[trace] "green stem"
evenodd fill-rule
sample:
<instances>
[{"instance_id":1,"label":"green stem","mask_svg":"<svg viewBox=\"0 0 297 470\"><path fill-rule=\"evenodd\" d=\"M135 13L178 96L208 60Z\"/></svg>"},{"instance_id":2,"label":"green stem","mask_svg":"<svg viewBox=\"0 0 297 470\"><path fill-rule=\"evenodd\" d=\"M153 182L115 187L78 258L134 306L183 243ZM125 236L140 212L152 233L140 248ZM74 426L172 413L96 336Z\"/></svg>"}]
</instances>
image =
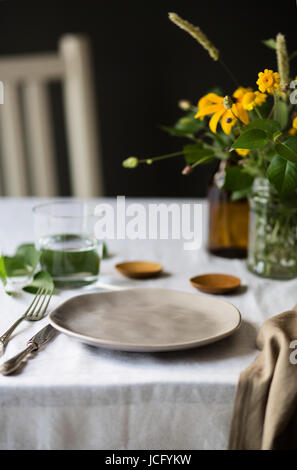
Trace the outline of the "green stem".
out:
<instances>
[{"instance_id":1,"label":"green stem","mask_svg":"<svg viewBox=\"0 0 297 470\"><path fill-rule=\"evenodd\" d=\"M222 66L233 81L238 88L240 86L238 81L229 68L223 61L220 57L219 60L219 61Z\"/></svg>"},{"instance_id":2,"label":"green stem","mask_svg":"<svg viewBox=\"0 0 297 470\"><path fill-rule=\"evenodd\" d=\"M278 98L275 92L274 95L274 101L273 114L274 120L277 120L277 106Z\"/></svg>"},{"instance_id":3,"label":"green stem","mask_svg":"<svg viewBox=\"0 0 297 470\"><path fill-rule=\"evenodd\" d=\"M267 118L267 119L271 119L274 114L274 119L276 114L276 110L277 98L275 92L274 94L274 103L272 108Z\"/></svg>"},{"instance_id":4,"label":"green stem","mask_svg":"<svg viewBox=\"0 0 297 470\"><path fill-rule=\"evenodd\" d=\"M263 119L263 117L261 113L257 107L254 108L254 109L257 115L260 119Z\"/></svg>"},{"instance_id":5,"label":"green stem","mask_svg":"<svg viewBox=\"0 0 297 470\"><path fill-rule=\"evenodd\" d=\"M148 160L153 161L157 161L170 158L174 158L172 157L183 155L183 151L179 151L174 153L168 154L165 155L152 158L139 160L139 163L146 163Z\"/></svg>"},{"instance_id":6,"label":"green stem","mask_svg":"<svg viewBox=\"0 0 297 470\"><path fill-rule=\"evenodd\" d=\"M199 164L203 164L203 163L208 161L211 158L209 157L205 157L201 159L196 161L196 162L191 165L191 167L192 169L199 165Z\"/></svg>"}]
</instances>

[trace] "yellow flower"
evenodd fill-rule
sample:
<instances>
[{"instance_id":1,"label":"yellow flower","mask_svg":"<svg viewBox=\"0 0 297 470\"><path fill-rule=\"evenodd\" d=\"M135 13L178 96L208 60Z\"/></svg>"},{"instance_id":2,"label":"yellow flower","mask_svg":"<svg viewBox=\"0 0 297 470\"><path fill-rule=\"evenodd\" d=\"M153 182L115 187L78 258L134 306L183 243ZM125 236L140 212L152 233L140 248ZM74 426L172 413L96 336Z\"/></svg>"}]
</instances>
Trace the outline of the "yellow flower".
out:
<instances>
[{"instance_id":1,"label":"yellow flower","mask_svg":"<svg viewBox=\"0 0 297 470\"><path fill-rule=\"evenodd\" d=\"M221 119L221 128L226 134L230 134L232 128L236 123L239 118L244 124L249 124L249 117L247 112L242 105L242 98L247 90L251 90L241 87L233 93L234 101L231 109L226 110L224 106L224 98L213 93L209 93L200 99L198 103L198 111L194 118L203 119L207 115L212 115L209 124L210 130L214 133L216 133L218 124Z\"/></svg>"},{"instance_id":2,"label":"yellow flower","mask_svg":"<svg viewBox=\"0 0 297 470\"><path fill-rule=\"evenodd\" d=\"M222 117L221 122L221 126L225 134L229 135L232 129L232 128L236 123L238 121L232 111L232 109L228 110L227 110L225 114Z\"/></svg>"},{"instance_id":3,"label":"yellow flower","mask_svg":"<svg viewBox=\"0 0 297 470\"><path fill-rule=\"evenodd\" d=\"M243 100L246 94L251 92L253 90L250 88L239 87L233 94L233 98L234 104L232 108L232 110L236 116L237 117L245 124L249 124L249 117L248 112L244 109L243 104Z\"/></svg>"},{"instance_id":4,"label":"yellow flower","mask_svg":"<svg viewBox=\"0 0 297 470\"><path fill-rule=\"evenodd\" d=\"M249 153L250 150L248 149L241 149L238 148L234 150L238 153L237 154L244 157L245 156Z\"/></svg>"},{"instance_id":5,"label":"yellow flower","mask_svg":"<svg viewBox=\"0 0 297 470\"><path fill-rule=\"evenodd\" d=\"M234 96L238 101L242 100L243 96L247 93L253 90L249 86L248 88L242 87L238 87L233 94L233 98Z\"/></svg>"},{"instance_id":6,"label":"yellow flower","mask_svg":"<svg viewBox=\"0 0 297 470\"><path fill-rule=\"evenodd\" d=\"M264 72L260 72L258 75L257 86L258 84L259 89L262 93L266 92L272 94L277 90L280 88L280 76L278 72L274 72L271 70L265 69Z\"/></svg>"},{"instance_id":7,"label":"yellow flower","mask_svg":"<svg viewBox=\"0 0 297 470\"><path fill-rule=\"evenodd\" d=\"M203 120L206 114L202 114L198 116L199 111L200 111L203 109L208 109L208 107L213 105L217 103L217 98L222 98L220 97L219 97L213 93L208 93L208 94L204 96L199 100L198 105L198 111L196 115L195 114L195 118L200 118L200 120Z\"/></svg>"},{"instance_id":8,"label":"yellow flower","mask_svg":"<svg viewBox=\"0 0 297 470\"><path fill-rule=\"evenodd\" d=\"M254 107L262 105L266 100L267 99L267 95L259 92L260 91L251 91L247 93L243 96L242 102L243 108L249 111L253 110L255 108Z\"/></svg>"},{"instance_id":9,"label":"yellow flower","mask_svg":"<svg viewBox=\"0 0 297 470\"><path fill-rule=\"evenodd\" d=\"M209 122L209 126L212 132L216 134L217 125L220 119L226 111L223 105L223 97L218 96L214 93L209 93L201 98L198 103L198 111L194 118L200 118L201 120L207 115L213 115Z\"/></svg>"}]
</instances>

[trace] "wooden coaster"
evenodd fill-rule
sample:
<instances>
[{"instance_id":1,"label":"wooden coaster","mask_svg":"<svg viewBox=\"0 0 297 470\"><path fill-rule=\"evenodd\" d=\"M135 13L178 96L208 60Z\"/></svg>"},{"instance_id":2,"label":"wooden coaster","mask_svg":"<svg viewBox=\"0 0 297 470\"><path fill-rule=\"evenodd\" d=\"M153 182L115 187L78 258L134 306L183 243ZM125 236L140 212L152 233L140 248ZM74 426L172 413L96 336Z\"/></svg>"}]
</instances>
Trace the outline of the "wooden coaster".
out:
<instances>
[{"instance_id":1,"label":"wooden coaster","mask_svg":"<svg viewBox=\"0 0 297 470\"><path fill-rule=\"evenodd\" d=\"M116 269L123 275L130 278L143 279L148 278L155 277L161 273L163 269L163 267L160 263L141 261L134 261L132 262L125 262L115 265L115 269Z\"/></svg>"},{"instance_id":2,"label":"wooden coaster","mask_svg":"<svg viewBox=\"0 0 297 470\"><path fill-rule=\"evenodd\" d=\"M196 276L190 279L191 284L200 291L212 294L223 294L231 292L237 289L240 285L241 281L238 277L226 274L210 273L212 274L205 274Z\"/></svg>"}]
</instances>

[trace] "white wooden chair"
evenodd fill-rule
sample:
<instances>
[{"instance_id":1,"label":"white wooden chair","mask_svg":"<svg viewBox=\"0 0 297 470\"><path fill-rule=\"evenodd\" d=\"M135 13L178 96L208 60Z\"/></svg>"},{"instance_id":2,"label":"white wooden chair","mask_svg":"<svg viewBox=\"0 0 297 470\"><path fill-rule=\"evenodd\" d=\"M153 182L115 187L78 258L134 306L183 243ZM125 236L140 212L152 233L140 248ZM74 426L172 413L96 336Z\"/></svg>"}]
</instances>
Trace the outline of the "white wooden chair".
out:
<instances>
[{"instance_id":1,"label":"white wooden chair","mask_svg":"<svg viewBox=\"0 0 297 470\"><path fill-rule=\"evenodd\" d=\"M0 80L3 84L4 103L0 105L0 146L2 181L1 194L9 196L22 196L31 195L45 197L58 195L58 177L55 161L52 121L48 92L49 82L58 80L62 82L65 117L69 155L70 179L74 196L81 197L99 196L103 194L103 184L101 171L100 148L97 132L97 123L89 42L86 37L79 35L64 35L59 42L58 53L51 53L4 57L0 57ZM21 105L19 89L23 94L23 108ZM26 125L23 125L23 117Z\"/></svg>"}]
</instances>

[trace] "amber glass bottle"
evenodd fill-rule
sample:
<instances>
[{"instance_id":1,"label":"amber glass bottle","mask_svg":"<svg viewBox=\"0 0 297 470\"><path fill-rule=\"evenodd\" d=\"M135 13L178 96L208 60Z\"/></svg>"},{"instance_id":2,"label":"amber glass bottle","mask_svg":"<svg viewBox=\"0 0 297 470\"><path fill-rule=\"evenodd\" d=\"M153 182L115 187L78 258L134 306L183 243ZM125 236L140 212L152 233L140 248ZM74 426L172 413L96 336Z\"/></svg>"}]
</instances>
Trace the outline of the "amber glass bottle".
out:
<instances>
[{"instance_id":1,"label":"amber glass bottle","mask_svg":"<svg viewBox=\"0 0 297 470\"><path fill-rule=\"evenodd\" d=\"M222 188L224 177L225 167L231 163L222 161L217 172L214 174L208 190L209 216L208 251L215 255L228 258L244 258L247 256L248 238L249 212L249 208L247 199L241 199L236 201L232 201L230 192Z\"/></svg>"}]
</instances>

